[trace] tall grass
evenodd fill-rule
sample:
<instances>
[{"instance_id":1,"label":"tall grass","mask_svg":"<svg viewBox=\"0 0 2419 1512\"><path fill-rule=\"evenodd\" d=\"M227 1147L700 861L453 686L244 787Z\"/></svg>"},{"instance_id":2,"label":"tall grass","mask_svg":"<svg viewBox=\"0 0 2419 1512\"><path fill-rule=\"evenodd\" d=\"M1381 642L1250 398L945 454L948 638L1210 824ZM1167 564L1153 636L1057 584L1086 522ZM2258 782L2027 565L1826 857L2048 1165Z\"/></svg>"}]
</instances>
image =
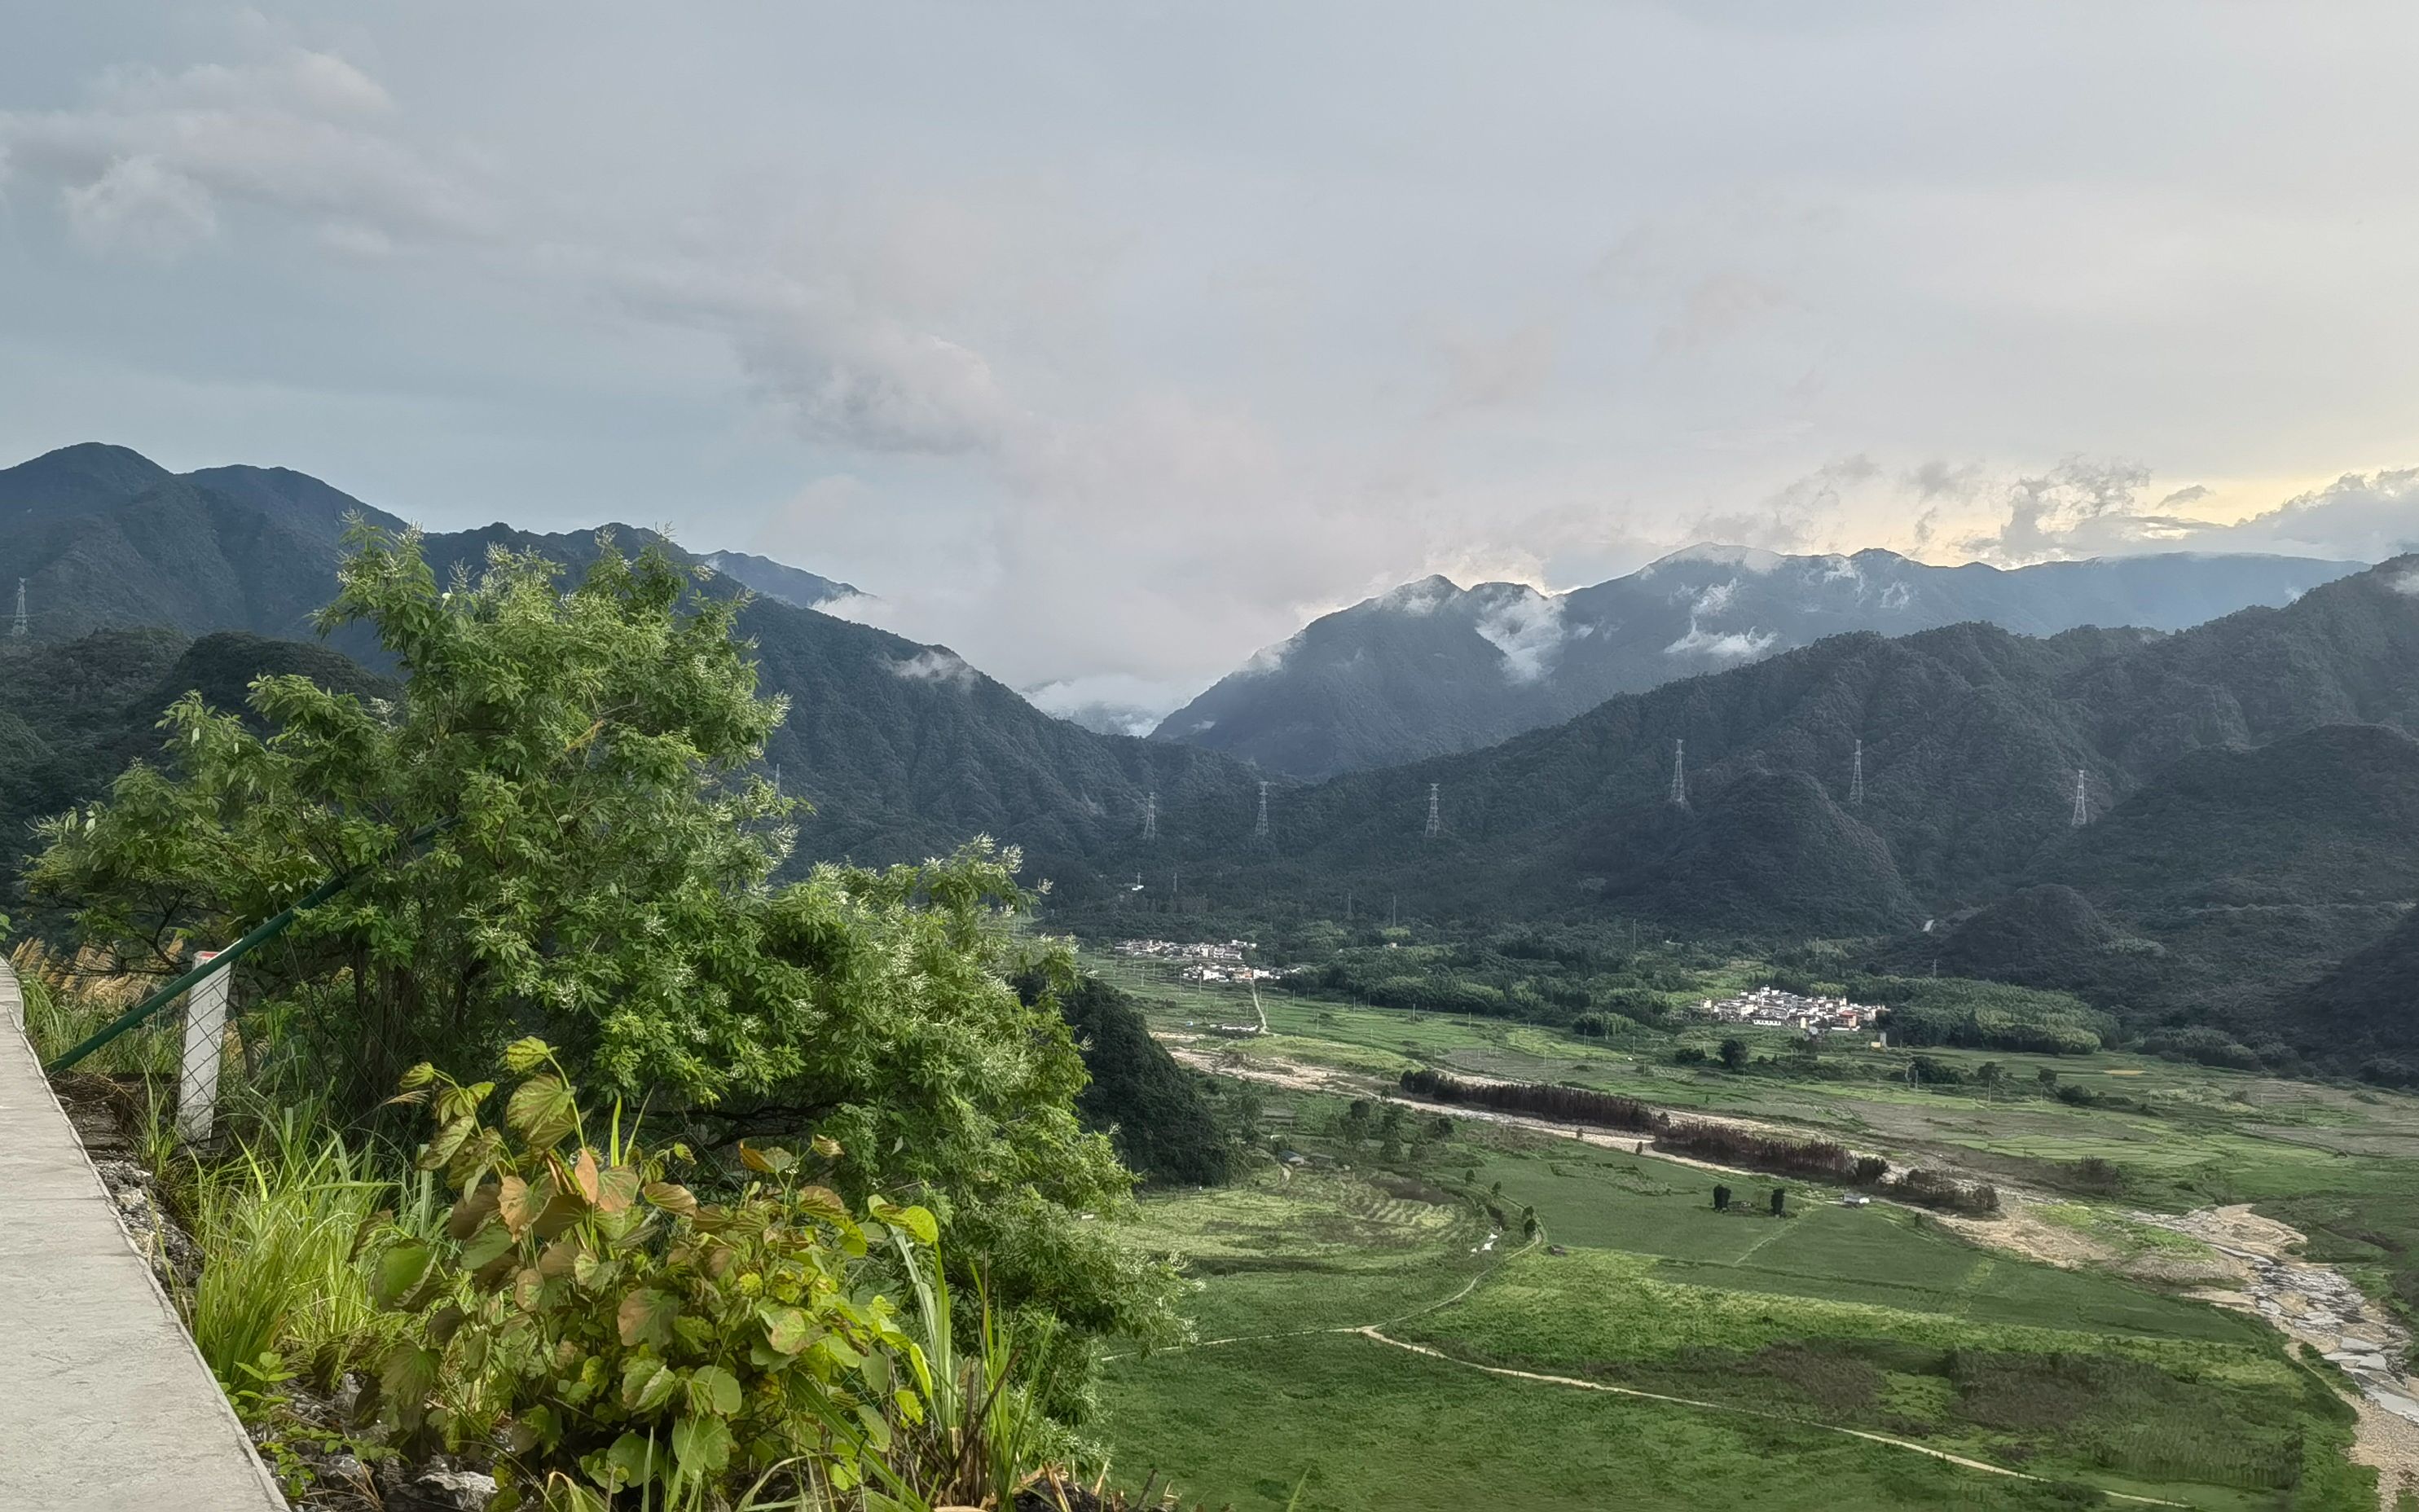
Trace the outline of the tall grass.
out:
<instances>
[{"instance_id":1,"label":"tall grass","mask_svg":"<svg viewBox=\"0 0 2419 1512\"><path fill-rule=\"evenodd\" d=\"M396 1186L337 1136L289 1112L222 1160L193 1163L187 1173L194 1233L206 1260L190 1306L192 1332L207 1362L230 1392L242 1391L265 1377L292 1372L326 1388L348 1370L372 1362L398 1335L406 1320L373 1303L367 1259L392 1227Z\"/></svg>"},{"instance_id":2,"label":"tall grass","mask_svg":"<svg viewBox=\"0 0 2419 1512\"><path fill-rule=\"evenodd\" d=\"M158 984L149 979L126 974L94 951L67 958L34 939L20 942L10 955L24 995L26 1033L37 1054L46 1061L71 1048L139 1001ZM175 1073L181 1053L181 1020L172 1011L120 1037L78 1064L77 1070L104 1074L122 1072Z\"/></svg>"}]
</instances>

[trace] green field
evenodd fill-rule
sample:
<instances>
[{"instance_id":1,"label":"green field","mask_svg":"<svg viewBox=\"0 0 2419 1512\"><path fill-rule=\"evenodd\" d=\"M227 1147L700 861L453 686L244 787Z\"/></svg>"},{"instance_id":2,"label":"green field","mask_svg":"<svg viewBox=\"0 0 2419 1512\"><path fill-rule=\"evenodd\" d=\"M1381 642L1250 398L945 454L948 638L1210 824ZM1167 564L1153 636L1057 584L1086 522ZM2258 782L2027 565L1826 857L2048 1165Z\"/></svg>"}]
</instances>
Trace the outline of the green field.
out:
<instances>
[{"instance_id":1,"label":"green field","mask_svg":"<svg viewBox=\"0 0 2419 1512\"><path fill-rule=\"evenodd\" d=\"M1918 1214L1807 1205L1790 1216L1711 1207L1709 1172L1481 1131L1429 1152L1439 1202L1410 1201L1350 1174L1263 1174L1245 1189L1153 1197L1144 1202L1133 1237L1190 1259L1203 1346L1110 1364L1105 1430L1121 1483L1171 1477L1189 1504L1310 1508L1526 1506L2026 1506L2100 1501L2097 1487L2206 1508L2361 1506L2374 1493L2340 1459L2350 1414L2326 1379L2294 1363L2257 1323L2107 1277L2056 1270L1978 1251ZM1533 1206L1546 1227L1539 1245L1488 1237L1483 1203ZM2042 1477L2015 1481L1837 1432L1841 1427L1894 1438ZM1510 1367L1688 1400L1693 1407L1487 1373L1473 1366ZM1425 1357L1350 1331L1368 1324L1447 1358Z\"/></svg>"},{"instance_id":2,"label":"green field","mask_svg":"<svg viewBox=\"0 0 2419 1512\"><path fill-rule=\"evenodd\" d=\"M2066 1057L1927 1048L1966 1084L1908 1086L1908 1053L1826 1042L1811 1068L1780 1033L1748 1034L1760 1063L1743 1072L1673 1063L1672 1051L1738 1032L1701 1026L1592 1039L1536 1026L1265 995L1271 1034L1243 1041L1209 1038L1201 1026L1250 1017L1237 989L1177 984L1132 980L1157 1029L1240 1071L1311 1068L1342 1075L1332 1090L1271 1096L1277 1143L1350 1165L1262 1172L1244 1188L1147 1199L1135 1236L1189 1262L1205 1348L1112 1364L1105 1435L1125 1485L1157 1470L1191 1502L1240 1508L1410 1506L2000 1506L2103 1504L2111 1492L2211 1509L2374 1506L2369 1474L2344 1460L2352 1417L2338 1378L2302 1364L2259 1322L2112 1273L2057 1269L1974 1245L1936 1218L1887 1205L1848 1209L1827 1191L1789 1184L1786 1218L1767 1208L1776 1181L1462 1119L1452 1138L1390 1163L1337 1142L1336 1116L1353 1087L1381 1088L1407 1067L1580 1087L1805 1127L1865 1149L2054 1193L2029 1211L2121 1259L2207 1260L2204 1246L2125 1213L2243 1200L2310 1231L2312 1257L2335 1261L2381 1294L2407 1281L2419 1238L2419 1100L2109 1052ZM1893 1439L2040 1477L2014 1481L1842 1432ZM1538 1247L1521 1244L1524 1208L1544 1225ZM1487 1372L1487 1367L1569 1378L1561 1385ZM1715 1181L1732 1186L1733 1211L1713 1210ZM1350 1331L1380 1323L1389 1343Z\"/></svg>"},{"instance_id":3,"label":"green field","mask_svg":"<svg viewBox=\"0 0 2419 1512\"><path fill-rule=\"evenodd\" d=\"M2419 1306L2419 1097L2360 1087L2319 1084L2110 1051L2072 1057L1932 1047L1921 1054L1969 1075L1995 1062L1999 1087L1907 1087L1908 1052L1826 1041L1809 1076L1786 1032L1700 1026L1667 1034L1637 1028L1610 1043L1524 1023L1367 1008L1266 993L1271 1036L1213 1045L1239 1065L1283 1062L1333 1070L1380 1084L1422 1064L1462 1074L1585 1087L1637 1097L1661 1106L1787 1122L1908 1163L1950 1163L1985 1178L2171 1211L2242 1201L2309 1234L2309 1257L2345 1265L2380 1294ZM1179 985L1127 968L1123 976L1163 1034L1249 1014L1238 989ZM1747 1040L1761 1064L1744 1074L1672 1063L1683 1044L1709 1049L1732 1034ZM2119 1185L2072 1184L2075 1164L2090 1158L2115 1165ZM2082 1106L2042 1093L2042 1072L2100 1100Z\"/></svg>"}]
</instances>

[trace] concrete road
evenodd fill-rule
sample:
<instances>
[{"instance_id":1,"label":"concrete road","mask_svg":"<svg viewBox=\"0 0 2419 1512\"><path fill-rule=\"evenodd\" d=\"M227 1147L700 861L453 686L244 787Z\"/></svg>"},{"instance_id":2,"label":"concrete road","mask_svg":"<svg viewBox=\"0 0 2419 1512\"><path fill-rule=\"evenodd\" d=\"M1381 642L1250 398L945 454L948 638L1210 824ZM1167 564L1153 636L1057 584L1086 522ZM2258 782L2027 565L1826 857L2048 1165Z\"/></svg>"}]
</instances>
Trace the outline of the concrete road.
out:
<instances>
[{"instance_id":1,"label":"concrete road","mask_svg":"<svg viewBox=\"0 0 2419 1512\"><path fill-rule=\"evenodd\" d=\"M134 1251L117 1222L114 1205L51 1091L23 1033L17 980L0 958L0 1512L283 1512L286 1505L145 1260Z\"/></svg>"}]
</instances>

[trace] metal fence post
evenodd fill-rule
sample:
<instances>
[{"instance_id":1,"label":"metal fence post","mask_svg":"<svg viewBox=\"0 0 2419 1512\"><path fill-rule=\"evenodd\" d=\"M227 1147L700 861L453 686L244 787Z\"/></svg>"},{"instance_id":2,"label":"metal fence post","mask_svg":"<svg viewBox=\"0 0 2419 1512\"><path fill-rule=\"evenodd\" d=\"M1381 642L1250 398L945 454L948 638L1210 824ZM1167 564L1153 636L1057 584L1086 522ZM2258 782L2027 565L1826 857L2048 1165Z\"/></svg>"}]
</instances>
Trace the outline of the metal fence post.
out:
<instances>
[{"instance_id":1,"label":"metal fence post","mask_svg":"<svg viewBox=\"0 0 2419 1512\"><path fill-rule=\"evenodd\" d=\"M176 1113L177 1132L187 1143L197 1145L207 1142L212 1131L223 1053L231 968L211 973L188 993L184 1039ZM217 951L195 951L196 964L214 959Z\"/></svg>"}]
</instances>

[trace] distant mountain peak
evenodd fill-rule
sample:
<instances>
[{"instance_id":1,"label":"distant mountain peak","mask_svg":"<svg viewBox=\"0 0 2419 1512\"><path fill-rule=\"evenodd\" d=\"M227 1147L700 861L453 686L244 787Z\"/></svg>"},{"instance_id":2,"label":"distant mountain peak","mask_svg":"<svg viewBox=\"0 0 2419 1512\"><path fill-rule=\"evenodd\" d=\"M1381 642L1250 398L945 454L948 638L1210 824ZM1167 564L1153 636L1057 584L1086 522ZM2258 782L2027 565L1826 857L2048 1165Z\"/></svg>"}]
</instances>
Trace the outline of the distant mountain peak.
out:
<instances>
[{"instance_id":1,"label":"distant mountain peak","mask_svg":"<svg viewBox=\"0 0 2419 1512\"><path fill-rule=\"evenodd\" d=\"M2279 607L2360 565L2288 558L2142 556L2012 569L1932 566L1884 549L1794 556L1711 541L1680 549L1626 577L1552 595L1518 582L1485 582L1464 589L1441 574L1418 579L1313 622L1167 717L1154 733L1230 752L1292 777L1314 778L1471 748L1574 716L1617 694L1743 664L1845 631L1869 630L1897 635L1974 620L2034 637L2091 625L2178 630L2251 606Z\"/></svg>"},{"instance_id":2,"label":"distant mountain peak","mask_svg":"<svg viewBox=\"0 0 2419 1512\"><path fill-rule=\"evenodd\" d=\"M1660 569L1686 564L1700 564L1730 567L1760 574L1774 572L1793 559L1764 548L1708 542L1695 544L1667 554L1640 570L1641 576Z\"/></svg>"},{"instance_id":3,"label":"distant mountain peak","mask_svg":"<svg viewBox=\"0 0 2419 1512\"><path fill-rule=\"evenodd\" d=\"M716 551L701 558L706 564L754 593L797 608L812 609L844 598L860 596L861 589L757 554L731 551Z\"/></svg>"}]
</instances>

